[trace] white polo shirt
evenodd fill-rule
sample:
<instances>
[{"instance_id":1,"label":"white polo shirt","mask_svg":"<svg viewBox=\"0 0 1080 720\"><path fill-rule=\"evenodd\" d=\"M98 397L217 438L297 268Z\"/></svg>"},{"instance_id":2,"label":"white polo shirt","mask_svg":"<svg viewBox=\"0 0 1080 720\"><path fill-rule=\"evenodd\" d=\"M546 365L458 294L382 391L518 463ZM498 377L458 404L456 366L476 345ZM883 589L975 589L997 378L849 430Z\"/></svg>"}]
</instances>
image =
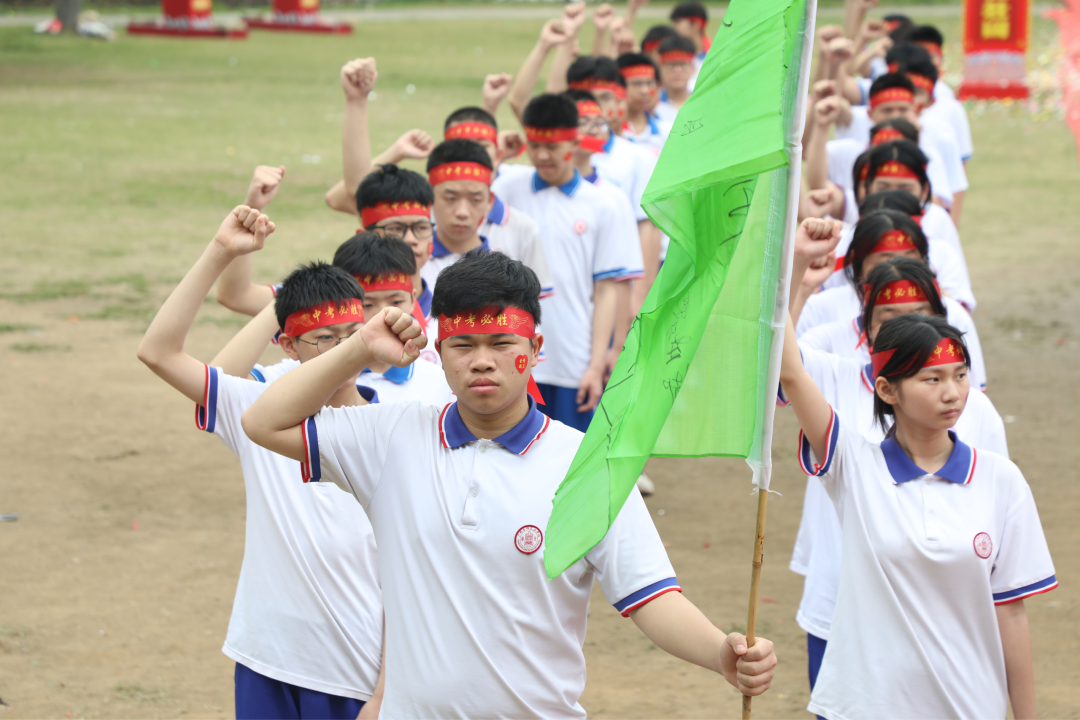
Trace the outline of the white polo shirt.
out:
<instances>
[{"instance_id":1,"label":"white polo shirt","mask_svg":"<svg viewBox=\"0 0 1080 720\"><path fill-rule=\"evenodd\" d=\"M630 263L625 274L619 277L617 281L637 280L644 277L643 254L641 249L640 234L630 202L623 192L602 176L594 169L592 173L584 178L595 187L607 194L620 209L620 218L624 220L623 227L620 232L620 237L624 239Z\"/></svg>"},{"instance_id":2,"label":"white polo shirt","mask_svg":"<svg viewBox=\"0 0 1080 720\"><path fill-rule=\"evenodd\" d=\"M634 209L636 221L640 222L649 219L641 206L641 199L656 164L656 157L646 149L624 138L611 134L602 152L593 154L590 161L599 174L607 179L626 194Z\"/></svg>"},{"instance_id":3,"label":"white polo shirt","mask_svg":"<svg viewBox=\"0 0 1080 720\"><path fill-rule=\"evenodd\" d=\"M241 415L269 386L265 383L226 375L221 369L207 366L204 398L196 413L198 428L217 435L240 459L246 491L246 516L244 554L223 653L233 660L269 678L324 693L367 701L376 685L381 664L383 613L378 558L371 523L352 497L333 486L306 486L296 481L301 464L251 443L241 427ZM371 403L379 400L368 387L360 390ZM275 366L276 377L285 372Z\"/></svg>"},{"instance_id":4,"label":"white polo shirt","mask_svg":"<svg viewBox=\"0 0 1080 720\"><path fill-rule=\"evenodd\" d=\"M928 245L946 243L960 260L962 273L961 278L966 278L966 286L971 287L966 260L956 226L948 212L941 206L935 203L928 203L923 209L923 216L920 222L920 226L928 240ZM849 219L846 212L841 238L835 251L837 257L844 256L853 238L855 227L859 219L853 193L849 190L845 190L845 197L850 199L846 210L855 207L856 211L853 217ZM846 282L842 273L831 276L824 284L825 288ZM943 265L947 265L952 259L947 251L941 258Z\"/></svg>"},{"instance_id":5,"label":"white polo shirt","mask_svg":"<svg viewBox=\"0 0 1080 720\"><path fill-rule=\"evenodd\" d=\"M835 511L820 482L811 477L808 481L798 533L789 569L806 577L796 620L803 630L822 639L829 640L840 576L842 552L842 533ZM800 342L804 365L830 404L846 417L853 418L859 432L874 441L882 441L885 432L873 421L874 394L870 362L842 358L806 347ZM995 452L1007 458L1008 452L1004 423L989 398L972 384L964 410L953 430L975 448Z\"/></svg>"},{"instance_id":6,"label":"white polo shirt","mask_svg":"<svg viewBox=\"0 0 1080 720\"><path fill-rule=\"evenodd\" d=\"M541 300L546 360L534 369L536 382L576 388L588 368L591 357L594 283L606 279L616 280L641 267L640 245L635 257L626 241L624 213L606 193L587 182L575 171L573 179L559 187L548 186L535 171L530 177L522 174L496 180L493 190L509 205L543 221L540 225L545 251L554 261L552 268L553 282L558 289L556 295Z\"/></svg>"},{"instance_id":7,"label":"white polo shirt","mask_svg":"<svg viewBox=\"0 0 1080 720\"><path fill-rule=\"evenodd\" d=\"M376 392L379 403L389 403L417 401L441 407L453 400L453 394L446 381L444 372L440 366L418 360L403 368L392 367L384 373L374 373L365 369L358 378L358 384L363 387L367 387ZM257 364L251 373L254 377L264 382L272 382L288 371L300 365L299 361L288 358L267 368Z\"/></svg>"},{"instance_id":8,"label":"white polo shirt","mask_svg":"<svg viewBox=\"0 0 1080 720\"><path fill-rule=\"evenodd\" d=\"M666 123L670 126L673 126L680 108L675 106L670 100L667 92L665 88L661 88L659 101L653 109L653 111L658 118Z\"/></svg>"},{"instance_id":9,"label":"white polo shirt","mask_svg":"<svg viewBox=\"0 0 1080 720\"><path fill-rule=\"evenodd\" d=\"M1054 569L1031 491L1017 466L994 452L973 449L957 439L947 463L932 476L917 468L893 439L877 444L844 424L843 416L834 412L826 454L819 463L804 440L799 455L804 470L820 479L834 504L843 528L843 565L832 631L808 710L832 720L870 718L1005 718L1008 708L1007 677L995 606L1055 588Z\"/></svg>"},{"instance_id":10,"label":"white polo shirt","mask_svg":"<svg viewBox=\"0 0 1080 720\"><path fill-rule=\"evenodd\" d=\"M937 117L949 124L955 135L962 161L967 162L973 156L973 147L969 119L964 105L956 99L955 93L948 84L939 79L936 84L934 94L935 102L923 111L923 115L929 115Z\"/></svg>"},{"instance_id":11,"label":"white polo shirt","mask_svg":"<svg viewBox=\"0 0 1080 720\"><path fill-rule=\"evenodd\" d=\"M543 541L555 494L584 435L540 413L530 399L530 411L518 425L496 440L477 440L462 422L455 403L441 409L414 403L323 410L305 423L308 459L314 477L332 481L355 496L371 520L380 552L386 613L386 688L381 718L498 717L586 717L578 701L585 684L584 642L588 602L595 578L609 600L623 614L666 592L680 589L662 543L639 493L633 491L604 539L568 570L549 582L543 564Z\"/></svg>"},{"instance_id":12,"label":"white polo shirt","mask_svg":"<svg viewBox=\"0 0 1080 720\"><path fill-rule=\"evenodd\" d=\"M827 179L844 189L854 188L853 172L856 160L869 147L868 142L850 138L838 140L831 140L826 143L826 149L828 160ZM933 194L939 196L950 205L953 197L943 160L936 148L923 148L929 161L926 170Z\"/></svg>"},{"instance_id":13,"label":"white polo shirt","mask_svg":"<svg viewBox=\"0 0 1080 720\"><path fill-rule=\"evenodd\" d=\"M657 159L671 131L671 123L648 111L646 111L646 127L639 133L635 132L632 125L628 122L624 125L625 138L649 150Z\"/></svg>"}]
</instances>

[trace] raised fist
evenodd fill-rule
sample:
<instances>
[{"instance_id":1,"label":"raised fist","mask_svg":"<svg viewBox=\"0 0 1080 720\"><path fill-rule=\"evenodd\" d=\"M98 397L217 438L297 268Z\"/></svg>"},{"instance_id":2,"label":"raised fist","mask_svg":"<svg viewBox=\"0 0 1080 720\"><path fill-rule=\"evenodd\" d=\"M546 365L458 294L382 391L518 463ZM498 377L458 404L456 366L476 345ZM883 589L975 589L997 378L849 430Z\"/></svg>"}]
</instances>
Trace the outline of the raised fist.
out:
<instances>
[{"instance_id":1,"label":"raised fist","mask_svg":"<svg viewBox=\"0 0 1080 720\"><path fill-rule=\"evenodd\" d=\"M376 62L373 57L351 60L343 66L340 74L342 87L347 100L362 100L367 98L370 92L374 89L377 78Z\"/></svg>"},{"instance_id":2,"label":"raised fist","mask_svg":"<svg viewBox=\"0 0 1080 720\"><path fill-rule=\"evenodd\" d=\"M607 3L603 3L594 9L592 19L597 32L604 32L609 28L615 16L613 7Z\"/></svg>"},{"instance_id":3,"label":"raised fist","mask_svg":"<svg viewBox=\"0 0 1080 720\"><path fill-rule=\"evenodd\" d=\"M820 80L813 85L810 100L811 107L815 105L823 99L835 95L837 90L835 80Z\"/></svg>"},{"instance_id":4,"label":"raised fist","mask_svg":"<svg viewBox=\"0 0 1080 720\"><path fill-rule=\"evenodd\" d=\"M395 154L401 159L423 159L429 156L435 145L434 141L428 133L418 129L412 129L405 133L396 140L392 147Z\"/></svg>"},{"instance_id":5,"label":"raised fist","mask_svg":"<svg viewBox=\"0 0 1080 720\"><path fill-rule=\"evenodd\" d=\"M514 158L521 154L525 148L525 141L521 133L515 130L506 130L498 132L498 147L500 151L501 158L505 160Z\"/></svg>"},{"instance_id":6,"label":"raised fist","mask_svg":"<svg viewBox=\"0 0 1080 720\"><path fill-rule=\"evenodd\" d=\"M840 240L843 223L837 220L818 218L805 218L797 230L795 238L795 254L812 261L819 260L834 251Z\"/></svg>"},{"instance_id":7,"label":"raised fist","mask_svg":"<svg viewBox=\"0 0 1080 720\"><path fill-rule=\"evenodd\" d=\"M547 22L543 27L540 34L540 42L550 48L564 44L570 40L572 36L569 32L563 19L555 19Z\"/></svg>"},{"instance_id":8,"label":"raised fist","mask_svg":"<svg viewBox=\"0 0 1080 720\"><path fill-rule=\"evenodd\" d=\"M251 253L261 249L267 236L275 230L275 226L265 214L245 205L240 205L233 209L223 221L214 236L214 240L227 255L234 257Z\"/></svg>"},{"instance_id":9,"label":"raised fist","mask_svg":"<svg viewBox=\"0 0 1080 720\"><path fill-rule=\"evenodd\" d=\"M828 45L827 50L828 54L832 61L837 62L845 62L853 56L855 48L853 40L845 37L833 39Z\"/></svg>"},{"instance_id":10,"label":"raised fist","mask_svg":"<svg viewBox=\"0 0 1080 720\"><path fill-rule=\"evenodd\" d=\"M285 166L272 167L260 165L256 167L246 195L245 205L257 210L262 210L274 199L282 181L286 170Z\"/></svg>"},{"instance_id":11,"label":"raised fist","mask_svg":"<svg viewBox=\"0 0 1080 720\"><path fill-rule=\"evenodd\" d=\"M484 80L482 90L482 96L485 105L491 104L497 106L508 93L512 85L513 76L506 73L487 74Z\"/></svg>"},{"instance_id":12,"label":"raised fist","mask_svg":"<svg viewBox=\"0 0 1080 720\"><path fill-rule=\"evenodd\" d=\"M360 331L354 334L351 341L359 343L366 349L373 361L380 363L387 363L399 367L404 367L417 359L421 350L426 346L427 341L418 322L409 314L396 307L390 307L382 310L372 318L368 319Z\"/></svg>"},{"instance_id":13,"label":"raised fist","mask_svg":"<svg viewBox=\"0 0 1080 720\"><path fill-rule=\"evenodd\" d=\"M828 43L835 39L842 37L844 32L842 27L838 25L824 25L818 28L817 33L818 47L821 52L825 52Z\"/></svg>"},{"instance_id":14,"label":"raised fist","mask_svg":"<svg viewBox=\"0 0 1080 720\"><path fill-rule=\"evenodd\" d=\"M840 115L841 101L840 97L833 95L822 100L814 106L814 118L815 122L819 127L826 128L836 123Z\"/></svg>"},{"instance_id":15,"label":"raised fist","mask_svg":"<svg viewBox=\"0 0 1080 720\"><path fill-rule=\"evenodd\" d=\"M570 35L576 35L580 30L586 18L586 7L584 2L579 2L564 5L563 12L563 20L565 28Z\"/></svg>"}]
</instances>

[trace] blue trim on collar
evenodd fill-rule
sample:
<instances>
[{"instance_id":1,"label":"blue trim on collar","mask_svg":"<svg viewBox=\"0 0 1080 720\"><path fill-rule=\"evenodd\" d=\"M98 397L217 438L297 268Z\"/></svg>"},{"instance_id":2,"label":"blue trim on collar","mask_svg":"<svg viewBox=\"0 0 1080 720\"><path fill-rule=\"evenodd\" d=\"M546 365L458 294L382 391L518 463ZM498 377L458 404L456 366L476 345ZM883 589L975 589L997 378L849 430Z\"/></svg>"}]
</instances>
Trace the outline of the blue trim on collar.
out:
<instances>
[{"instance_id":1,"label":"blue trim on collar","mask_svg":"<svg viewBox=\"0 0 1080 720\"><path fill-rule=\"evenodd\" d=\"M508 222L509 214L508 206L495 195L492 207L486 219L488 223L500 226L504 225Z\"/></svg>"},{"instance_id":2,"label":"blue trim on collar","mask_svg":"<svg viewBox=\"0 0 1080 720\"><path fill-rule=\"evenodd\" d=\"M592 172L588 175L584 176L583 179L591 184L595 185L599 177L597 172L594 167Z\"/></svg>"},{"instance_id":3,"label":"blue trim on collar","mask_svg":"<svg viewBox=\"0 0 1080 720\"><path fill-rule=\"evenodd\" d=\"M549 424L549 418L538 410L533 399L528 397L529 409L523 419L510 430L493 440L516 454L523 455L547 428ZM447 407L442 420L444 444L453 449L479 440L465 425L458 410L458 405L455 401Z\"/></svg>"},{"instance_id":4,"label":"blue trim on collar","mask_svg":"<svg viewBox=\"0 0 1080 720\"><path fill-rule=\"evenodd\" d=\"M602 150L605 153L610 153L615 142L616 135L612 132L611 132L608 139L605 143Z\"/></svg>"},{"instance_id":5,"label":"blue trim on collar","mask_svg":"<svg viewBox=\"0 0 1080 720\"><path fill-rule=\"evenodd\" d=\"M660 135L660 130L659 126L656 122L651 112L647 111L645 113L650 134L655 135Z\"/></svg>"},{"instance_id":6,"label":"blue trim on collar","mask_svg":"<svg viewBox=\"0 0 1080 720\"><path fill-rule=\"evenodd\" d=\"M437 230L433 232L432 241L433 248L431 256L434 258L444 257L453 253L444 246L438 238ZM480 247L486 251L490 251L488 241L484 236L480 236L481 242ZM429 314L428 309L425 309L425 313ZM424 287L426 291L426 281ZM430 300L428 304L430 307Z\"/></svg>"},{"instance_id":7,"label":"blue trim on collar","mask_svg":"<svg viewBox=\"0 0 1080 720\"><path fill-rule=\"evenodd\" d=\"M569 197L572 197L574 193L580 185L582 177L575 167L573 177L567 182L562 185L558 186L559 190ZM551 186L539 176L538 171L534 171L532 182L532 191L539 192Z\"/></svg>"},{"instance_id":8,"label":"blue trim on collar","mask_svg":"<svg viewBox=\"0 0 1080 720\"><path fill-rule=\"evenodd\" d=\"M426 318L431 316L431 306L433 294L425 280L421 279L422 290L417 299L417 301Z\"/></svg>"},{"instance_id":9,"label":"blue trim on collar","mask_svg":"<svg viewBox=\"0 0 1080 720\"><path fill-rule=\"evenodd\" d=\"M370 404L377 404L381 402L375 389L358 383L357 385L357 389L360 395Z\"/></svg>"},{"instance_id":10,"label":"blue trim on collar","mask_svg":"<svg viewBox=\"0 0 1080 720\"><path fill-rule=\"evenodd\" d=\"M392 366L381 375L385 379L396 384L401 384L411 379L414 373L415 367L415 363L412 363L402 368ZM361 375L368 373L375 374L368 367L361 371Z\"/></svg>"},{"instance_id":11,"label":"blue trim on collar","mask_svg":"<svg viewBox=\"0 0 1080 720\"><path fill-rule=\"evenodd\" d=\"M669 102L669 98L665 88L661 88L660 97L659 102Z\"/></svg>"},{"instance_id":12,"label":"blue trim on collar","mask_svg":"<svg viewBox=\"0 0 1080 720\"><path fill-rule=\"evenodd\" d=\"M899 445L894 436L892 434L880 443L881 449L894 484L910 481L930 474L918 467ZM965 484L970 480L974 464L974 454L971 448L959 440L954 432L949 430L949 437L955 444L947 461L941 469L931 474L956 484Z\"/></svg>"}]
</instances>

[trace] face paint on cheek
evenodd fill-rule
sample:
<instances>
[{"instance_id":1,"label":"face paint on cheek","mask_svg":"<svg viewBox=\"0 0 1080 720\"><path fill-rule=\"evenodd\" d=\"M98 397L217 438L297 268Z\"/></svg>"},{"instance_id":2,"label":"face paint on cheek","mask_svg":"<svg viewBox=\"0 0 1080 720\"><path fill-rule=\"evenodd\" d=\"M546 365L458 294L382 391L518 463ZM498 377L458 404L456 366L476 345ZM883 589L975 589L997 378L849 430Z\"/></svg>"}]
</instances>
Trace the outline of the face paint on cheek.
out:
<instances>
[{"instance_id":1,"label":"face paint on cheek","mask_svg":"<svg viewBox=\"0 0 1080 720\"><path fill-rule=\"evenodd\" d=\"M656 90L655 88L650 88L649 91L649 95L651 96L655 96L657 91Z\"/></svg>"},{"instance_id":2,"label":"face paint on cheek","mask_svg":"<svg viewBox=\"0 0 1080 720\"><path fill-rule=\"evenodd\" d=\"M564 161L569 162L572 158L572 152L567 152L564 156Z\"/></svg>"},{"instance_id":3,"label":"face paint on cheek","mask_svg":"<svg viewBox=\"0 0 1080 720\"><path fill-rule=\"evenodd\" d=\"M519 374L523 374L528 366L528 355L520 355L516 357L515 364Z\"/></svg>"}]
</instances>

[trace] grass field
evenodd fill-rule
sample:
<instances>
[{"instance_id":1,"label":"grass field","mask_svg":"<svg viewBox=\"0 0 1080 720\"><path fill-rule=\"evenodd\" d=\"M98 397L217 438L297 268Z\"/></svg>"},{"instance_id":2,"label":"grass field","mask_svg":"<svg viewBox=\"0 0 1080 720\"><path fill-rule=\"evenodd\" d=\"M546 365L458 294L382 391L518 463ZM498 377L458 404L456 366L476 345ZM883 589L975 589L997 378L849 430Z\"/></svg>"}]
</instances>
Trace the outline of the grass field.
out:
<instances>
[{"instance_id":1,"label":"grass field","mask_svg":"<svg viewBox=\"0 0 1080 720\"><path fill-rule=\"evenodd\" d=\"M135 343L160 301L196 258L228 209L240 202L255 164L286 164L285 186L268 211L279 227L255 262L256 275L270 282L301 260L326 257L355 230L355 220L327 210L321 196L340 176L341 94L336 73L345 60L373 54L379 61L378 99L371 105L376 150L413 126L437 134L448 111L478 102L484 73L516 70L541 25L532 19L360 25L351 38L253 33L248 41L185 41L121 37L114 43L32 36L26 28L0 28L0 366L9 371L0 389L6 468L0 476L0 513L20 512L18 523L0 523L0 694L10 717L226 717L231 709L231 667L219 653L243 544L243 493L231 455L190 430L190 408L134 361ZM1079 504L1076 377L1080 171L1073 139L1052 112L1035 117L1015 104L973 116L976 151L961 230L980 307L976 316L990 370L990 395L1007 421L1012 452L1033 486L1057 565L1061 589L1030 602L1041 708L1047 717L1080 716L1080 595L1076 591ZM730 628L743 623L753 516L744 466L730 461L661 461L649 466L661 489L650 501L684 588L715 619ZM739 698L713 678L662 656L595 597L587 645L591 679L582 704L596 717L734 716ZM793 463L791 415L778 414L776 499L770 506L770 524L762 618L784 664L771 698L754 703L760 717L805 716L804 637L793 624L802 581L786 570L804 482ZM209 358L240 322L210 301L189 345L194 355ZM1047 22L1036 20L1033 57L1048 52L1054 35ZM950 38L958 36L955 19L935 19Z\"/></svg>"}]
</instances>

